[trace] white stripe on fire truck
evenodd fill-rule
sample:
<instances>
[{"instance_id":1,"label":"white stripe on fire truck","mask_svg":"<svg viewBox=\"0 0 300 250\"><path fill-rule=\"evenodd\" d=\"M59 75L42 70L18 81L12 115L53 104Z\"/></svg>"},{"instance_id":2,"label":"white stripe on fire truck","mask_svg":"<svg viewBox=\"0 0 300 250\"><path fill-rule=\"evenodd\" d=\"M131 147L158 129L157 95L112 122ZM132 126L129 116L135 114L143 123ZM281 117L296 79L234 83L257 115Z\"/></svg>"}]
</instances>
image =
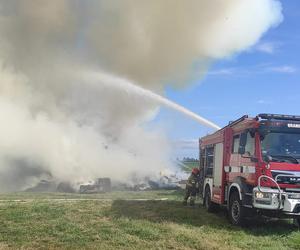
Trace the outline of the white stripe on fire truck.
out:
<instances>
[{"instance_id":1,"label":"white stripe on fire truck","mask_svg":"<svg viewBox=\"0 0 300 250\"><path fill-rule=\"evenodd\" d=\"M224 168L225 172L230 173L230 172L233 173L255 173L256 169L255 170L255 166L225 166Z\"/></svg>"}]
</instances>

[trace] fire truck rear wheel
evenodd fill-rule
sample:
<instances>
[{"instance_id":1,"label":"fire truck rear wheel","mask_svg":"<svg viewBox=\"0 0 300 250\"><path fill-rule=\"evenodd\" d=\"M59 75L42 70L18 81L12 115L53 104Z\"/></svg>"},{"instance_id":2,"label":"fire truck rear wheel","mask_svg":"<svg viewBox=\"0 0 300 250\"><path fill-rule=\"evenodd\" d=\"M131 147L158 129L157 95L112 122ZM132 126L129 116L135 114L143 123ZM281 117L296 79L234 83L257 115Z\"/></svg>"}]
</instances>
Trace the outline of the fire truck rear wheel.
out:
<instances>
[{"instance_id":1,"label":"fire truck rear wheel","mask_svg":"<svg viewBox=\"0 0 300 250\"><path fill-rule=\"evenodd\" d=\"M230 221L233 225L237 225L239 226L243 225L245 218L245 207L242 206L242 203L239 197L238 191L237 193L236 191L232 193L230 197L229 210L229 217Z\"/></svg>"},{"instance_id":2,"label":"fire truck rear wheel","mask_svg":"<svg viewBox=\"0 0 300 250\"><path fill-rule=\"evenodd\" d=\"M203 204L207 211L210 212L214 212L216 209L216 204L214 204L211 200L211 195L210 188L207 186L205 189L205 194Z\"/></svg>"}]
</instances>

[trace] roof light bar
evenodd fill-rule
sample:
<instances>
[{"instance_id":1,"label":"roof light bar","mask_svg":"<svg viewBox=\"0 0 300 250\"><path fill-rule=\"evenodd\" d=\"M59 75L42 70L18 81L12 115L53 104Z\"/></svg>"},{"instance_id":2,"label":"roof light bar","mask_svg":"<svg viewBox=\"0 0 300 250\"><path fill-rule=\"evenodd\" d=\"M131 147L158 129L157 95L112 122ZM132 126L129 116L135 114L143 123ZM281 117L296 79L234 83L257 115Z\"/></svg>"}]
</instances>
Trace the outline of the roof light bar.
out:
<instances>
[{"instance_id":1,"label":"roof light bar","mask_svg":"<svg viewBox=\"0 0 300 250\"><path fill-rule=\"evenodd\" d=\"M228 125L228 126L232 126L242 121L247 118L248 118L248 115L245 115L241 117L234 121L230 121Z\"/></svg>"},{"instance_id":2,"label":"roof light bar","mask_svg":"<svg viewBox=\"0 0 300 250\"><path fill-rule=\"evenodd\" d=\"M266 119L268 120L272 119L277 120L285 120L300 121L300 116L290 115L273 114L259 114L258 117L262 119Z\"/></svg>"}]
</instances>

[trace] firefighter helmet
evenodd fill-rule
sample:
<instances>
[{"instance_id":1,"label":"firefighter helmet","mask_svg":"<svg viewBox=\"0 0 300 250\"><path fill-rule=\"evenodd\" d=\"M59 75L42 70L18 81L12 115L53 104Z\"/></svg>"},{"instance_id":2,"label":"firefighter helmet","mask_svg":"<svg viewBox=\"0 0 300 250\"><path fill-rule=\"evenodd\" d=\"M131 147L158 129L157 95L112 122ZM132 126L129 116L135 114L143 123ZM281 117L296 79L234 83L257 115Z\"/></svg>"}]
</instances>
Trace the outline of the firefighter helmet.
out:
<instances>
[{"instance_id":1,"label":"firefighter helmet","mask_svg":"<svg viewBox=\"0 0 300 250\"><path fill-rule=\"evenodd\" d=\"M200 171L199 170L198 168L193 168L192 170L192 174L197 175L198 175Z\"/></svg>"}]
</instances>

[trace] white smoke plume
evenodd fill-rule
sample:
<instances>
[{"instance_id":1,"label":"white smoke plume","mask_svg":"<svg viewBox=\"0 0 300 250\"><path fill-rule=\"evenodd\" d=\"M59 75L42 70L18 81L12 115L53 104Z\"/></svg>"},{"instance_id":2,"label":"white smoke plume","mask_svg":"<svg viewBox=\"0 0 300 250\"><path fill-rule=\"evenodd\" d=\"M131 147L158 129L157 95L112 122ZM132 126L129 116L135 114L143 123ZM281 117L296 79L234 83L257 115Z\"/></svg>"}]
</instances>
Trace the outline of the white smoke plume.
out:
<instances>
[{"instance_id":1,"label":"white smoke plume","mask_svg":"<svg viewBox=\"0 0 300 250\"><path fill-rule=\"evenodd\" d=\"M276 0L181 0L91 0L87 1L73 0L0 0L0 191L18 190L45 176L51 176L55 179L63 181L85 181L95 177L108 176L118 180L127 180L133 173L141 177L152 174L163 168L169 167L170 146L162 130L150 131L143 129L143 124L153 117L157 111L157 104L141 95L136 95L129 90L111 88L100 78L92 84L89 77L82 77L93 71L104 71L133 81L143 87L161 93L165 85L183 86L185 81L193 77L200 77L213 61L244 50L256 43L269 28L277 25L282 21L281 4Z\"/></svg>"}]
</instances>

